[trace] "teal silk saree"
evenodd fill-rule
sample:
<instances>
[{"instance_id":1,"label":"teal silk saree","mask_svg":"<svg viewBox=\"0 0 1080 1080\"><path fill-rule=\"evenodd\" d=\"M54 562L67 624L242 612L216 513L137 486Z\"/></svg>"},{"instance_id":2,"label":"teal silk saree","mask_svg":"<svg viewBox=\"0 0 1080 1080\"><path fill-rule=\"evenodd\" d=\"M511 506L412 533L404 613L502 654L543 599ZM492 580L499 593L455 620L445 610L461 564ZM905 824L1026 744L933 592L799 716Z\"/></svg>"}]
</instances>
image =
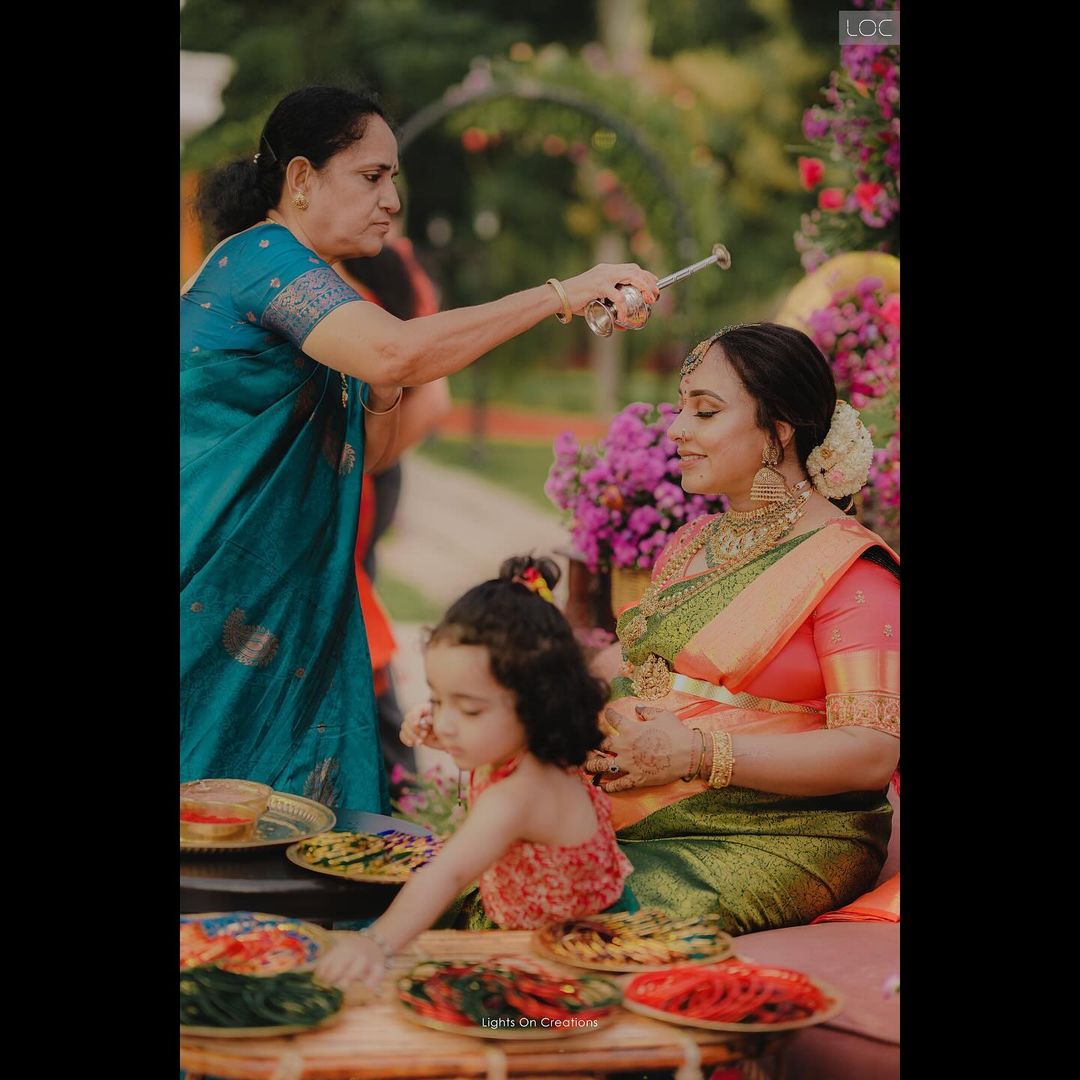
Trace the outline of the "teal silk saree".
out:
<instances>
[{"instance_id":1,"label":"teal silk saree","mask_svg":"<svg viewBox=\"0 0 1080 1080\"><path fill-rule=\"evenodd\" d=\"M363 413L359 398L367 386L315 362L302 351L303 341L322 317L343 303L364 302L331 268L281 226L264 223L229 238L216 248L181 299L180 414L180 719L181 781L205 777L248 778L343 809L388 812L389 802L377 732L371 666L353 569L364 452Z\"/></svg>"}]
</instances>

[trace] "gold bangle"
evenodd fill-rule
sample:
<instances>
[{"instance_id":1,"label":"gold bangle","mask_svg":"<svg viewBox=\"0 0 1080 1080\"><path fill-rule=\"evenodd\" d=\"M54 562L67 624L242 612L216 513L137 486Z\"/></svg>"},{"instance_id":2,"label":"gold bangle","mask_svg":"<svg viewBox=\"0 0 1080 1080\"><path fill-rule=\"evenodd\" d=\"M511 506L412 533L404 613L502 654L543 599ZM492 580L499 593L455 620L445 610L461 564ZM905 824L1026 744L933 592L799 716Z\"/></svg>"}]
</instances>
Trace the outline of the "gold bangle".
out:
<instances>
[{"instance_id":1,"label":"gold bangle","mask_svg":"<svg viewBox=\"0 0 1080 1080\"><path fill-rule=\"evenodd\" d=\"M551 278L544 283L552 286L556 292L563 306L563 311L560 313L556 313L556 318L564 325L568 324L572 321L573 315L566 291L562 283L557 279Z\"/></svg>"},{"instance_id":2,"label":"gold bangle","mask_svg":"<svg viewBox=\"0 0 1080 1080\"><path fill-rule=\"evenodd\" d=\"M713 759L708 783L711 788L723 788L730 785L734 762L731 735L725 731L712 732L713 750Z\"/></svg>"},{"instance_id":3,"label":"gold bangle","mask_svg":"<svg viewBox=\"0 0 1080 1080\"><path fill-rule=\"evenodd\" d=\"M378 416L387 415L396 409L400 404L403 397L404 388L399 386L399 393L397 398L391 406L387 410L378 411L371 409L364 401L361 396L361 403L364 409L370 414Z\"/></svg>"},{"instance_id":4,"label":"gold bangle","mask_svg":"<svg viewBox=\"0 0 1080 1080\"><path fill-rule=\"evenodd\" d=\"M693 729L700 736L701 744L701 755L698 764L698 768L694 775L694 779L700 779L701 770L704 765L706 758L706 742L704 732L698 728Z\"/></svg>"},{"instance_id":5,"label":"gold bangle","mask_svg":"<svg viewBox=\"0 0 1080 1080\"><path fill-rule=\"evenodd\" d=\"M680 777L681 782L691 782L697 775L700 769L701 763L700 757L695 766L695 750L693 732L701 734L700 729L692 728L692 741L691 750L690 767L686 775ZM702 756L704 753L704 742L702 738Z\"/></svg>"}]
</instances>

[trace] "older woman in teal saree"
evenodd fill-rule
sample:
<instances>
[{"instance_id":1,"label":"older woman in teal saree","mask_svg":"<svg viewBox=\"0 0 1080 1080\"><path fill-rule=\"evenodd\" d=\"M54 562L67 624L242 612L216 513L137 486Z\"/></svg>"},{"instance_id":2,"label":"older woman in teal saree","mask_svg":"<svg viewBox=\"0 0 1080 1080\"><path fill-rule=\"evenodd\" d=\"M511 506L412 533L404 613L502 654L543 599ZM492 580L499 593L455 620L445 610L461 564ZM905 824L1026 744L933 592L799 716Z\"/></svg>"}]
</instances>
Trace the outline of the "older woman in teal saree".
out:
<instances>
[{"instance_id":1,"label":"older woman in teal saree","mask_svg":"<svg viewBox=\"0 0 1080 1080\"><path fill-rule=\"evenodd\" d=\"M219 243L180 296L181 495L181 780L227 776L257 780L344 810L388 811L388 796L377 732L371 668L353 567L363 469L375 467L394 440L402 387L423 384L460 370L486 352L555 313L567 320L597 296L608 297L625 314L619 283L630 283L655 303L656 277L633 264L596 267L564 282L550 281L483 305L403 321L361 298L332 268L343 259L378 254L400 203L393 182L397 172L397 142L375 97L332 87L309 87L284 97L268 118L255 159L231 162L205 181L196 207Z\"/></svg>"},{"instance_id":2,"label":"older woman in teal saree","mask_svg":"<svg viewBox=\"0 0 1080 1080\"><path fill-rule=\"evenodd\" d=\"M266 223L240 233L217 248L181 301L181 777L240 776L348 809L386 811L388 800L377 744L370 660L352 572L364 444L362 397L368 388L316 362L302 352L303 341L323 315L359 297L331 268L278 224Z\"/></svg>"}]
</instances>

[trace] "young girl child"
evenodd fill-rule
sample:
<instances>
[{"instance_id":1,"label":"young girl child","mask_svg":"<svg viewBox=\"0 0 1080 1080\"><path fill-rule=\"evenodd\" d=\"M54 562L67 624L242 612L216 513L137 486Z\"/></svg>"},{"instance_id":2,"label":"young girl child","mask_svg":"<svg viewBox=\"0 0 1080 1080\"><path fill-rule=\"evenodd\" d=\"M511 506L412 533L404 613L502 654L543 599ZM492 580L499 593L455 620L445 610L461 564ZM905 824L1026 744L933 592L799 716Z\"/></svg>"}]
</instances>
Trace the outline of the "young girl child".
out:
<instances>
[{"instance_id":1,"label":"young girl child","mask_svg":"<svg viewBox=\"0 0 1080 1080\"><path fill-rule=\"evenodd\" d=\"M606 696L605 684L591 676L569 625L550 598L560 570L551 560L517 557L503 563L499 577L473 588L453 604L431 634L424 658L431 694L430 707L410 716L402 730L403 741L420 741L448 752L461 769L471 770L468 817L437 857L408 881L385 914L371 926L331 949L317 965L316 974L323 982L344 984L359 978L376 985L391 957L432 924L464 888L479 879L479 892L487 915L505 929L528 929L552 921L600 913L619 902L632 866L618 847L610 821L609 797L577 769L603 738L596 719Z\"/></svg>"}]
</instances>

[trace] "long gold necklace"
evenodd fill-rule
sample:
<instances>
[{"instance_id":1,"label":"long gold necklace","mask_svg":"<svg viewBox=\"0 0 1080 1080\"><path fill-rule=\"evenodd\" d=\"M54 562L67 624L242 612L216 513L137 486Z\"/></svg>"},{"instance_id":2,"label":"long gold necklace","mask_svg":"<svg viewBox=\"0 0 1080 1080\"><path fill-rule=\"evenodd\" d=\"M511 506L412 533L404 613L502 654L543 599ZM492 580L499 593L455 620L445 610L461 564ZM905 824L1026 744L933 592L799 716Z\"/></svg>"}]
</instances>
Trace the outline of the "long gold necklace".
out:
<instances>
[{"instance_id":1,"label":"long gold necklace","mask_svg":"<svg viewBox=\"0 0 1080 1080\"><path fill-rule=\"evenodd\" d=\"M810 493L809 481L802 481L789 491L789 498L754 511L744 512L729 511L716 517L687 544L674 552L659 574L650 584L640 600L635 614L620 635L624 648L631 648L645 635L649 618L656 614L668 614L678 606L711 587L718 579L755 559L783 539L805 512ZM659 594L680 577L701 548L706 547L706 563L709 568L678 593L661 598Z\"/></svg>"},{"instance_id":2,"label":"long gold necklace","mask_svg":"<svg viewBox=\"0 0 1080 1080\"><path fill-rule=\"evenodd\" d=\"M666 614L675 607L678 601L700 591L701 583L684 590L674 601L671 597L659 600L659 594L680 574L706 542L710 532L716 525L715 519L699 531L689 543L674 551L663 568L646 589L637 606L637 611L620 635L625 647L632 647L646 632L648 619L659 612ZM716 575L706 574L710 581Z\"/></svg>"}]
</instances>

